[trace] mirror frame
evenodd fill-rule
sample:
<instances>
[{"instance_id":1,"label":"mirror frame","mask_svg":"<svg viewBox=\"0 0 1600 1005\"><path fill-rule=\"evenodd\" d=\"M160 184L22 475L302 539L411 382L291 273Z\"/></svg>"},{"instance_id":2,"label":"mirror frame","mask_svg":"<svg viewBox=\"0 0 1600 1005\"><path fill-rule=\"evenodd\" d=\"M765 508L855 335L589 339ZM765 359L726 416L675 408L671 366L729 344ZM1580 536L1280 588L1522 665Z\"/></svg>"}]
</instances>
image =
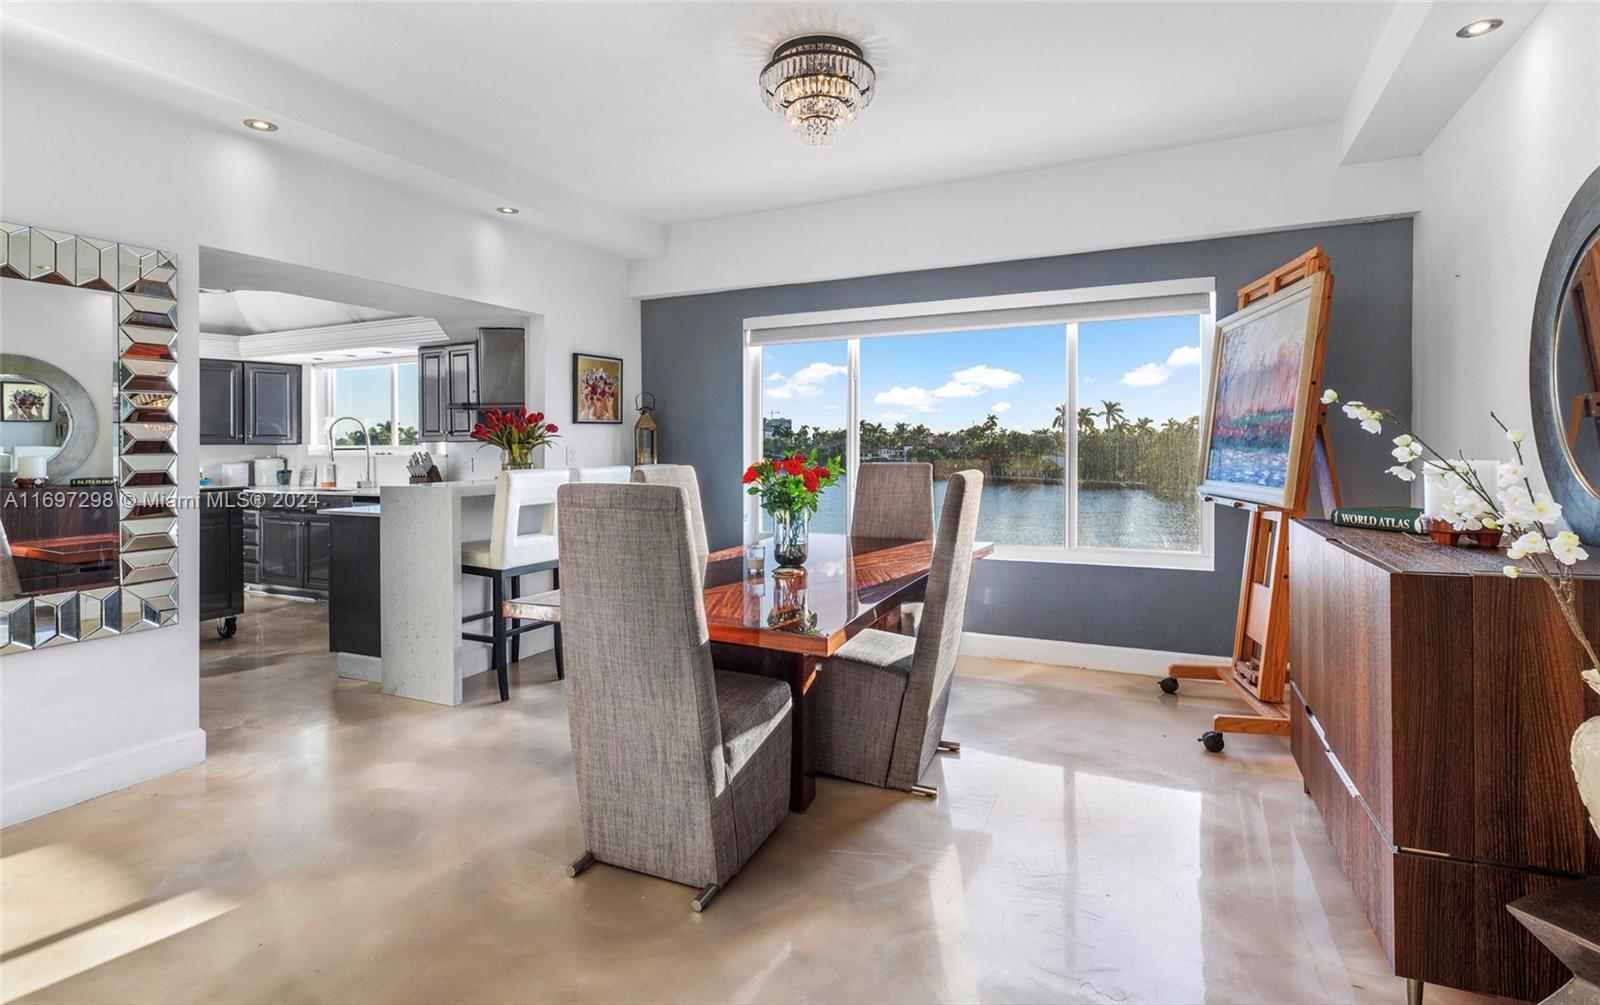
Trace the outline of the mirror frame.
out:
<instances>
[{"instance_id":1,"label":"mirror frame","mask_svg":"<svg viewBox=\"0 0 1600 1005\"><path fill-rule=\"evenodd\" d=\"M32 356L0 352L0 375L17 374L46 385L65 404L71 424L66 441L47 462L47 474L51 482L66 478L79 469L88 459L99 439L98 412L91 397L79 382L59 367Z\"/></svg>"},{"instance_id":2,"label":"mirror frame","mask_svg":"<svg viewBox=\"0 0 1600 1005\"><path fill-rule=\"evenodd\" d=\"M112 336L117 344L112 434L116 443L113 486L47 487L42 491L116 491L118 498L118 585L89 590L65 591L0 600L0 656L178 624L177 365L173 347L177 337L177 271L173 254L151 249L18 224L0 223L0 279L50 283L109 293L116 308Z\"/></svg>"},{"instance_id":3,"label":"mirror frame","mask_svg":"<svg viewBox=\"0 0 1600 1005\"><path fill-rule=\"evenodd\" d=\"M1541 275L1533 313L1530 352L1530 392L1535 439L1545 480L1554 498L1561 504L1567 524L1588 544L1600 544L1600 498L1589 490L1582 475L1573 468L1564 444L1565 418L1555 404L1555 363L1562 313L1579 257L1600 230L1600 168L1596 169L1578 189L1555 231Z\"/></svg>"}]
</instances>

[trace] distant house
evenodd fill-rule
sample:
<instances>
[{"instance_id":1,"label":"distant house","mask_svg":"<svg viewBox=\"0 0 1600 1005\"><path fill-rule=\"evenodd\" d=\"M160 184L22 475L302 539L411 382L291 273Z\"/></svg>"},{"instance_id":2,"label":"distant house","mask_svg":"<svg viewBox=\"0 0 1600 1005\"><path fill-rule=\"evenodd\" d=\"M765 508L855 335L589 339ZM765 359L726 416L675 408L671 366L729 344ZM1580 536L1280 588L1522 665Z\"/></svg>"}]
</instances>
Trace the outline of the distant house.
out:
<instances>
[{"instance_id":1,"label":"distant house","mask_svg":"<svg viewBox=\"0 0 1600 1005\"><path fill-rule=\"evenodd\" d=\"M793 432L792 421L786 417L775 416L763 419L763 433L765 438L771 438L777 436L791 436Z\"/></svg>"}]
</instances>

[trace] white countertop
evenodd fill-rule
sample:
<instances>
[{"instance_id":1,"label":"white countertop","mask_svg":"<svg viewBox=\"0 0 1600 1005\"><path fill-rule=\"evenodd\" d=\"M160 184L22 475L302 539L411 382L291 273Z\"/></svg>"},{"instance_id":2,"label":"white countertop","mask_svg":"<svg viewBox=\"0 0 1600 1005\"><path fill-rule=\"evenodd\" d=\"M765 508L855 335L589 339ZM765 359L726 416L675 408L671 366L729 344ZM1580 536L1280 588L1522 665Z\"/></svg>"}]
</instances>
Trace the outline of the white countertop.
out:
<instances>
[{"instance_id":1,"label":"white countertop","mask_svg":"<svg viewBox=\"0 0 1600 1005\"><path fill-rule=\"evenodd\" d=\"M228 490L267 494L301 494L378 495L378 488L368 489L359 489L351 487L326 488L315 486L285 485L230 485L209 484L201 486L201 490Z\"/></svg>"},{"instance_id":2,"label":"white countertop","mask_svg":"<svg viewBox=\"0 0 1600 1005\"><path fill-rule=\"evenodd\" d=\"M463 496L494 495L497 487L497 478L469 481L446 481L431 483L405 484L380 486L384 491L415 490L426 492L448 491L458 497Z\"/></svg>"}]
</instances>

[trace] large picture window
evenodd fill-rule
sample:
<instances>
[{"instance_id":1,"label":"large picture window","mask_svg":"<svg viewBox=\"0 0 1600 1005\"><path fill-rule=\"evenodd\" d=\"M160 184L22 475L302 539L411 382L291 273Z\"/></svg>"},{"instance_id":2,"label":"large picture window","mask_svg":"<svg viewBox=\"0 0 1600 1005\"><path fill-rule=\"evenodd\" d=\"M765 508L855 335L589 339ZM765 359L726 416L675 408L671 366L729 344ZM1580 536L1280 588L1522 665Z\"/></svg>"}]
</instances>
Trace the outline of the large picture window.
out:
<instances>
[{"instance_id":1,"label":"large picture window","mask_svg":"<svg viewBox=\"0 0 1600 1005\"><path fill-rule=\"evenodd\" d=\"M404 362L322 367L326 388L323 399L327 404L326 422L347 415L361 420L361 430L351 423L343 423L333 431L333 446L362 446L369 439L374 448L420 445L418 395L419 387L417 363L412 360Z\"/></svg>"},{"instance_id":2,"label":"large picture window","mask_svg":"<svg viewBox=\"0 0 1600 1005\"><path fill-rule=\"evenodd\" d=\"M975 468L986 475L977 537L996 543L999 557L1204 569L1211 566L1211 513L1196 496L1200 414L1214 318L1208 281L1186 281L1063 293L1058 304L1046 294L909 306L901 317L891 307L747 321L747 404L752 410L747 452L770 456L796 450L843 456L851 473L866 463L925 460L934 467L936 506L951 472ZM853 504L848 479L826 493L812 527L819 532L846 532ZM746 516L759 531L763 517L751 504Z\"/></svg>"}]
</instances>

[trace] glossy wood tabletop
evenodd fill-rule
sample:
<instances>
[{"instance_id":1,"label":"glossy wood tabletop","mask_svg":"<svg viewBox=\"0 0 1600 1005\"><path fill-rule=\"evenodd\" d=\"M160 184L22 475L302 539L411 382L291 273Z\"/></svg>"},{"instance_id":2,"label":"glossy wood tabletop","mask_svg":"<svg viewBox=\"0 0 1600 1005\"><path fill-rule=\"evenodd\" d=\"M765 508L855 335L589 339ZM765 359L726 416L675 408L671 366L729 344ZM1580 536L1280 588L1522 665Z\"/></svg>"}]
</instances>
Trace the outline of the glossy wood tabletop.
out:
<instances>
[{"instance_id":1,"label":"glossy wood tabletop","mask_svg":"<svg viewBox=\"0 0 1600 1005\"><path fill-rule=\"evenodd\" d=\"M10 545L13 557L31 559L62 564L90 564L115 559L118 554L117 533L106 533L60 537L14 542Z\"/></svg>"},{"instance_id":2,"label":"glossy wood tabletop","mask_svg":"<svg viewBox=\"0 0 1600 1005\"><path fill-rule=\"evenodd\" d=\"M821 656L831 655L855 634L897 609L905 601L920 599L929 574L933 542L857 538L836 534L812 534L803 574L795 576L780 575L771 554L771 539L764 541L765 567L762 576L746 578L746 548L738 547L712 553L706 570L704 597L709 636L712 641ZM993 551L991 542L975 544L973 559L983 558Z\"/></svg>"}]
</instances>

